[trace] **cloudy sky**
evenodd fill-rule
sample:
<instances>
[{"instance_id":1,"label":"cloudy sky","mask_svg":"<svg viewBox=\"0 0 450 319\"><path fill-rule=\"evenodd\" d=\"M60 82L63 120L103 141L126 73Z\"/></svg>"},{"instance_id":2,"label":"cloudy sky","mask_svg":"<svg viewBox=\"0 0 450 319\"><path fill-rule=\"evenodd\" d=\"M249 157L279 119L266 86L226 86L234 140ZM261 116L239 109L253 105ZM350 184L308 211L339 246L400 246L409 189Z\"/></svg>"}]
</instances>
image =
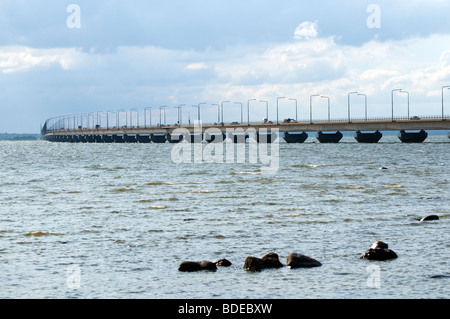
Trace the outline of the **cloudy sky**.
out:
<instances>
[{"instance_id":1,"label":"cloudy sky","mask_svg":"<svg viewBox=\"0 0 450 319\"><path fill-rule=\"evenodd\" d=\"M225 101L224 121L240 121L240 103L244 104L244 119L247 119L246 106L250 99L250 121L259 121L265 114L265 104L259 100L268 101L270 119L275 119L277 97L286 97L279 101L279 118L295 117L295 99L298 104L298 120L309 119L310 95L318 94L330 97L331 117L344 119L347 115L347 93L356 91L367 96L369 117L389 117L391 113L391 90L401 88L410 94L410 115L439 115L441 111L441 87L450 83L450 1L415 0L411 1L357 0L336 1L270 0L167 0L163 1L143 0L122 1L110 0L0 0L0 132L18 132L37 133L47 118L72 114L154 107L153 117L159 119L158 107L167 106L167 123L176 121L177 105L183 104L183 122L197 117L197 109L191 106L201 103L202 119L206 122L217 120L217 105ZM363 96L351 95L352 117L364 117L364 101ZM327 99L315 98L313 118L327 118ZM407 116L406 94L395 94L395 116ZM445 95L450 114L450 89Z\"/></svg>"}]
</instances>

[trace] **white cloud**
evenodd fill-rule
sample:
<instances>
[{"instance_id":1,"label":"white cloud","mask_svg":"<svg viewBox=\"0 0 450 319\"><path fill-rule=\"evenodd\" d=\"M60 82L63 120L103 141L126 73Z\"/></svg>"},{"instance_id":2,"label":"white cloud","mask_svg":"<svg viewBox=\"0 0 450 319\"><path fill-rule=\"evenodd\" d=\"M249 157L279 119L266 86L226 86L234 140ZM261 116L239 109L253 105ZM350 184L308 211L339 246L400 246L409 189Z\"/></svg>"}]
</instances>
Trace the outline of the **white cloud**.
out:
<instances>
[{"instance_id":1,"label":"white cloud","mask_svg":"<svg viewBox=\"0 0 450 319\"><path fill-rule=\"evenodd\" d=\"M317 32L318 25L317 21L313 22L307 21L300 23L297 27L294 33L294 38L298 40L305 40L313 38L316 38L318 35L318 30Z\"/></svg>"},{"instance_id":2,"label":"white cloud","mask_svg":"<svg viewBox=\"0 0 450 319\"><path fill-rule=\"evenodd\" d=\"M56 65L60 66L62 69L67 70L73 67L76 61L76 57L79 53L77 49L70 48L68 49L37 49L21 46L0 47L0 69L2 73L8 73L23 72L39 68L44 69Z\"/></svg>"}]
</instances>

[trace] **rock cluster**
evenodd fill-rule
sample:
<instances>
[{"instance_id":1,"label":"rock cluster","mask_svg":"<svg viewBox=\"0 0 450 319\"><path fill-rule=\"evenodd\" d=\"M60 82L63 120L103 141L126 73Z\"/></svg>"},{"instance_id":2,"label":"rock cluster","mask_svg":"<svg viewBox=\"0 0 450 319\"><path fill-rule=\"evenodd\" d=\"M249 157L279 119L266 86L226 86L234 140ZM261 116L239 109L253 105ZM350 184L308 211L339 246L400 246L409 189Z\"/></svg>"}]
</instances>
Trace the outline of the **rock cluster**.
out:
<instances>
[{"instance_id":1,"label":"rock cluster","mask_svg":"<svg viewBox=\"0 0 450 319\"><path fill-rule=\"evenodd\" d=\"M258 272L264 269L277 268L285 267L280 261L277 253L269 252L260 258L258 257L248 256L245 260L243 269L250 272ZM210 261L183 261L178 268L179 271L188 272L200 271L204 270L211 271L216 271L218 266L227 267L232 265L230 261L226 259L219 259L212 262ZM381 241L376 241L365 253L360 256L360 259L376 260L380 261L398 258L395 252L388 248L388 244ZM290 269L320 267L322 263L311 257L298 253L290 253L287 257L286 267Z\"/></svg>"},{"instance_id":2,"label":"rock cluster","mask_svg":"<svg viewBox=\"0 0 450 319\"><path fill-rule=\"evenodd\" d=\"M215 260L214 262L203 260L205 261L184 261L179 265L178 270L184 272L190 272L206 270L209 271L216 271L218 266L224 266L226 267L231 265L231 261L230 263L227 259L218 259L220 260Z\"/></svg>"},{"instance_id":3,"label":"rock cluster","mask_svg":"<svg viewBox=\"0 0 450 319\"><path fill-rule=\"evenodd\" d=\"M278 268L283 267L283 264L279 261L279 257L276 253L270 252L265 255L261 258L249 256L246 259L244 263L244 269L248 271L261 271L262 269L269 268Z\"/></svg>"},{"instance_id":4,"label":"rock cluster","mask_svg":"<svg viewBox=\"0 0 450 319\"><path fill-rule=\"evenodd\" d=\"M376 260L386 260L393 259L398 257L396 253L390 249L388 249L388 245L385 243L381 241L377 241L359 258L361 259Z\"/></svg>"}]
</instances>

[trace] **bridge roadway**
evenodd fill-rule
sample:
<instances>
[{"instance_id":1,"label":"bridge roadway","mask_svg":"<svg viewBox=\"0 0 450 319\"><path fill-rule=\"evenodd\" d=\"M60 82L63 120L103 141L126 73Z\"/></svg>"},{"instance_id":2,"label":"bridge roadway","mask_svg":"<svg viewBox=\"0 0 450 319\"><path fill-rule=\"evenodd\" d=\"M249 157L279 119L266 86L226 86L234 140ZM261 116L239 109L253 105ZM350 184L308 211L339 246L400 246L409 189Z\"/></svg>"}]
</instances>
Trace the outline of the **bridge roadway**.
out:
<instances>
[{"instance_id":1,"label":"bridge roadway","mask_svg":"<svg viewBox=\"0 0 450 319\"><path fill-rule=\"evenodd\" d=\"M167 141L173 142L179 138L172 139L171 135L175 129L181 128L191 133L192 137L213 128L215 132L209 131L212 135L219 134L219 130L224 134L234 134L234 140L240 136L246 138L253 132L257 132L257 140L266 133L271 134L275 128L280 132L284 133L283 137L287 143L302 143L308 136L307 132L318 132L316 137L322 143L338 143L342 137L341 131L355 131L355 138L361 143L377 143L383 135L378 131L399 131L399 139L406 143L419 143L424 141L427 137L425 130L450 130L450 121L446 118L432 119L377 120L344 122L319 122L315 123L305 122L295 122L247 124L216 124L179 126L125 127L98 128L56 129L47 129L41 133L45 140L56 142L89 142L93 143L106 142L113 143L122 142L150 142L163 143ZM421 131L406 133L406 131L417 131ZM208 135L208 142L212 141ZM325 132L336 132L334 133L323 133Z\"/></svg>"},{"instance_id":2,"label":"bridge roadway","mask_svg":"<svg viewBox=\"0 0 450 319\"><path fill-rule=\"evenodd\" d=\"M199 126L189 125L183 125L181 128L188 130L192 133L214 128L218 129L225 133L229 130L235 130L239 128L245 130L249 128L260 129L277 129L281 132L314 132L321 131L325 132L332 131L377 131L426 130L450 130L450 120L434 119L419 119L415 120L397 120L365 121L343 122L320 122L316 123L304 122L277 123L243 124L210 124ZM49 130L45 132L44 136L60 135L98 135L125 134L129 135L140 134L167 134L180 127L174 125L170 126L166 126L162 125L161 127L157 126L149 127L126 127L114 128L116 127L92 129L87 128L72 130L65 129L59 130Z\"/></svg>"}]
</instances>

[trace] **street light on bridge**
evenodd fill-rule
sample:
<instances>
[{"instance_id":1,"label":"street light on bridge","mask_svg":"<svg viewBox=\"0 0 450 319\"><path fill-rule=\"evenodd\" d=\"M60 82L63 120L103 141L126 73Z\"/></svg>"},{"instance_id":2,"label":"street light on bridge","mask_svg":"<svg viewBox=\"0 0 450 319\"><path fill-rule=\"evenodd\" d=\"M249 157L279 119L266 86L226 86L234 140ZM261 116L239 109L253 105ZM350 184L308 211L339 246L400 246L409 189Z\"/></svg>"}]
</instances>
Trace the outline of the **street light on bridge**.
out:
<instances>
[{"instance_id":1,"label":"street light on bridge","mask_svg":"<svg viewBox=\"0 0 450 319\"><path fill-rule=\"evenodd\" d=\"M161 116L162 109L164 109L167 107L165 106L160 106L159 109L160 113L159 111L160 118L159 123L159 127L163 126L162 125ZM165 121L166 119L166 114L164 110L164 123L167 121Z\"/></svg>"},{"instance_id":2,"label":"street light on bridge","mask_svg":"<svg viewBox=\"0 0 450 319\"><path fill-rule=\"evenodd\" d=\"M358 93L359 96L364 96L365 100L365 121L369 120L368 119L367 112L367 95L365 94Z\"/></svg>"},{"instance_id":3,"label":"street light on bridge","mask_svg":"<svg viewBox=\"0 0 450 319\"><path fill-rule=\"evenodd\" d=\"M327 101L328 105L328 122L330 122L330 98L327 96L321 96L321 98L325 98L329 101Z\"/></svg>"},{"instance_id":4,"label":"street light on bridge","mask_svg":"<svg viewBox=\"0 0 450 319\"><path fill-rule=\"evenodd\" d=\"M441 94L442 102L442 118L443 122L445 120L444 117L444 89L450 89L450 86L443 86L442 89L442 96Z\"/></svg>"},{"instance_id":5,"label":"street light on bridge","mask_svg":"<svg viewBox=\"0 0 450 319\"><path fill-rule=\"evenodd\" d=\"M295 101L295 119L298 123L298 112L297 103L297 99L293 98L289 98L289 100L294 101Z\"/></svg>"},{"instance_id":6,"label":"street light on bridge","mask_svg":"<svg viewBox=\"0 0 450 319\"><path fill-rule=\"evenodd\" d=\"M247 113L248 117L247 115L248 119L248 125L250 125L249 120L249 107L250 101L254 101L257 99L249 99L247 102L247 111L248 115Z\"/></svg>"},{"instance_id":7,"label":"street light on bridge","mask_svg":"<svg viewBox=\"0 0 450 319\"><path fill-rule=\"evenodd\" d=\"M128 113L125 110L121 109L117 111L116 118L116 125L118 130L120 127L120 114L121 112L125 112L126 115ZM127 116L126 118L126 126L127 124Z\"/></svg>"},{"instance_id":8,"label":"street light on bridge","mask_svg":"<svg viewBox=\"0 0 450 319\"><path fill-rule=\"evenodd\" d=\"M185 106L185 104L180 104L177 106L178 112L178 125L181 126L182 124L182 106Z\"/></svg>"},{"instance_id":9,"label":"street light on bridge","mask_svg":"<svg viewBox=\"0 0 450 319\"><path fill-rule=\"evenodd\" d=\"M391 92L391 110L392 122L394 122L394 100L393 102L394 92L397 91L402 91L402 89L393 89Z\"/></svg>"},{"instance_id":10,"label":"street light on bridge","mask_svg":"<svg viewBox=\"0 0 450 319\"><path fill-rule=\"evenodd\" d=\"M135 111L136 111L137 117L137 127L139 127L139 112L137 108L134 108L130 109L130 126L131 128L133 124L132 123L132 112Z\"/></svg>"},{"instance_id":11,"label":"street light on bridge","mask_svg":"<svg viewBox=\"0 0 450 319\"><path fill-rule=\"evenodd\" d=\"M242 124L243 120L243 104L240 102L235 102L235 104L240 104L241 113L241 117L240 124Z\"/></svg>"},{"instance_id":12,"label":"street light on bridge","mask_svg":"<svg viewBox=\"0 0 450 319\"><path fill-rule=\"evenodd\" d=\"M313 97L317 97L321 95L317 94L313 94L315 95L310 95L310 121L311 125L313 123L312 118L312 99Z\"/></svg>"},{"instance_id":13,"label":"street light on bridge","mask_svg":"<svg viewBox=\"0 0 450 319\"><path fill-rule=\"evenodd\" d=\"M221 119L220 123L221 121L222 126L224 125L223 110L223 105L224 103L228 103L231 101L222 101L221 104Z\"/></svg>"},{"instance_id":14,"label":"street light on bridge","mask_svg":"<svg viewBox=\"0 0 450 319\"><path fill-rule=\"evenodd\" d=\"M349 92L348 95L348 122L351 123L350 108L350 95L354 94L358 94L358 92Z\"/></svg>"},{"instance_id":15,"label":"street light on bridge","mask_svg":"<svg viewBox=\"0 0 450 319\"><path fill-rule=\"evenodd\" d=\"M410 117L410 113L409 111L410 107L409 104L410 106L409 99L409 92L401 90L401 91L398 92L401 93L406 93L407 95L407 119L411 118Z\"/></svg>"},{"instance_id":16,"label":"street light on bridge","mask_svg":"<svg viewBox=\"0 0 450 319\"><path fill-rule=\"evenodd\" d=\"M267 103L266 104L266 119L268 122L268 101L264 100L260 100L259 102Z\"/></svg>"},{"instance_id":17,"label":"street light on bridge","mask_svg":"<svg viewBox=\"0 0 450 319\"><path fill-rule=\"evenodd\" d=\"M151 111L152 107L146 107L144 110L144 124L145 128L147 128L146 117L147 110L150 110L149 115L150 113L150 127L151 125Z\"/></svg>"},{"instance_id":18,"label":"street light on bridge","mask_svg":"<svg viewBox=\"0 0 450 319\"><path fill-rule=\"evenodd\" d=\"M280 99L284 99L286 97L278 97L277 100L277 105L276 103L277 107L277 125L279 125L279 111L278 113L279 105L279 101Z\"/></svg>"},{"instance_id":19,"label":"street light on bridge","mask_svg":"<svg viewBox=\"0 0 450 319\"><path fill-rule=\"evenodd\" d=\"M218 104L212 104L212 106L217 106L217 117L218 115L217 119L217 123L220 123L220 105Z\"/></svg>"}]
</instances>

